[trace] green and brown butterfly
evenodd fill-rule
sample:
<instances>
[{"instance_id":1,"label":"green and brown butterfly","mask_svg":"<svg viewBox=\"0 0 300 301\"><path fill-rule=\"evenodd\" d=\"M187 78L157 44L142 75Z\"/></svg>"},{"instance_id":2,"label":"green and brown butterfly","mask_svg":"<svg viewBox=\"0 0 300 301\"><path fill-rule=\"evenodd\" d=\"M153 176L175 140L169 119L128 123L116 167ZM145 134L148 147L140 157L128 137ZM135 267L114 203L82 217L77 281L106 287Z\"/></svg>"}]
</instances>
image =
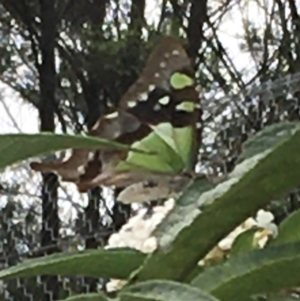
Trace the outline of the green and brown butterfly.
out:
<instances>
[{"instance_id":1,"label":"green and brown butterfly","mask_svg":"<svg viewBox=\"0 0 300 301\"><path fill-rule=\"evenodd\" d=\"M118 107L116 111L99 119L90 132L90 135L113 140L145 152L110 150L74 150L70 158L63 162L39 163L35 162L31 164L33 169L41 171L56 171L65 180L75 182L81 192L100 185L122 187L128 186L119 196L120 200L126 202L139 201L149 201L157 198L169 196L180 191L185 184L189 182L194 169L201 140L201 109L192 66L189 57L180 42L174 37L168 36L162 38L150 55L139 78L127 91L120 100Z\"/></svg>"}]
</instances>

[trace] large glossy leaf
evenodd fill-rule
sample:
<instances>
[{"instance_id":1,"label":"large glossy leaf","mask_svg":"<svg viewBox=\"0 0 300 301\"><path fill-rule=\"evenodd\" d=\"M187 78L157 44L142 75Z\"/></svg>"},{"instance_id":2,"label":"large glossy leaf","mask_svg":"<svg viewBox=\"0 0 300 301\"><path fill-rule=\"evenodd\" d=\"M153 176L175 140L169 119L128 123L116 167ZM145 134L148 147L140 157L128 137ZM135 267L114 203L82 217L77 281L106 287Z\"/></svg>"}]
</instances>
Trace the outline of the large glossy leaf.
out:
<instances>
[{"instance_id":1,"label":"large glossy leaf","mask_svg":"<svg viewBox=\"0 0 300 301\"><path fill-rule=\"evenodd\" d=\"M267 127L256 135L248 140L244 144L242 153L239 157L238 162L240 162L246 159L256 155L268 149L273 147L277 144L283 141L288 137L291 137L300 126L299 122L284 122L286 121L280 123L272 125Z\"/></svg>"},{"instance_id":2,"label":"large glossy leaf","mask_svg":"<svg viewBox=\"0 0 300 301\"><path fill-rule=\"evenodd\" d=\"M231 256L235 256L235 255L251 251L251 250L259 248L258 243L255 241L254 236L257 230L258 229L250 229L240 234L235 240L231 248L230 253Z\"/></svg>"},{"instance_id":3,"label":"large glossy leaf","mask_svg":"<svg viewBox=\"0 0 300 301\"><path fill-rule=\"evenodd\" d=\"M72 253L61 253L47 256L35 259L27 260L22 263L4 270L0 271L0 279L3 279L19 277L28 277L40 275L79 275L95 277L105 277L110 278L125 279L136 269L140 266L145 258L145 255L135 250L119 248L121 249L99 250L95 250Z\"/></svg>"},{"instance_id":4,"label":"large glossy leaf","mask_svg":"<svg viewBox=\"0 0 300 301\"><path fill-rule=\"evenodd\" d=\"M154 234L160 241L160 246L164 247L170 245L176 237L181 230L191 224L191 223L196 216L200 214L200 211L198 203L196 200L199 198L199 195L217 186L213 184L205 177L199 177L192 183L191 183L185 193L179 197L176 201L176 205L169 216L161 223L155 231Z\"/></svg>"},{"instance_id":5,"label":"large glossy leaf","mask_svg":"<svg viewBox=\"0 0 300 301\"><path fill-rule=\"evenodd\" d=\"M300 241L300 212L299 210L295 212L294 212L280 224L278 231L278 235L275 239L270 242L269 246L277 245L285 243L298 242Z\"/></svg>"},{"instance_id":6,"label":"large glossy leaf","mask_svg":"<svg viewBox=\"0 0 300 301\"><path fill-rule=\"evenodd\" d=\"M260 299L251 299L251 301L258 301L262 300L271 301L299 301L299 294L297 291L294 295L292 292L292 289L291 291L269 294L268 295L263 297Z\"/></svg>"},{"instance_id":7,"label":"large glossy leaf","mask_svg":"<svg viewBox=\"0 0 300 301\"><path fill-rule=\"evenodd\" d=\"M135 277L135 279L142 280L154 279L158 277L162 279L185 280L193 270L199 261L223 238L250 216L256 213L258 209L265 206L273 199L281 198L289 191L299 185L300 171L300 158L299 154L300 144L300 131L293 130L294 134L287 135L272 149L265 150L263 154L258 156L261 160L257 160L257 156L243 161L244 174L240 172L237 177L220 184L214 189L205 193L196 201L199 207L198 212L189 215L190 221L178 227L173 221L172 212L165 221L165 239L159 238L160 245L163 251L159 250L151 257ZM188 205L191 201L189 195L197 195L197 185L192 185L182 196L182 205L186 196ZM167 244L161 244L167 240Z\"/></svg>"},{"instance_id":8,"label":"large glossy leaf","mask_svg":"<svg viewBox=\"0 0 300 301\"><path fill-rule=\"evenodd\" d=\"M110 141L109 140L77 135L59 135L48 133L43 133L41 134L10 134L0 135L0 169L19 161L45 154L65 149L91 148L120 149L128 149L128 147L121 144Z\"/></svg>"},{"instance_id":9,"label":"large glossy leaf","mask_svg":"<svg viewBox=\"0 0 300 301\"><path fill-rule=\"evenodd\" d=\"M202 292L198 289L189 285L170 281L148 281L133 285L132 285L122 290L119 295L122 301L141 301L146 300L169 301L196 301L194 300L203 301L216 301L218 300L214 297Z\"/></svg>"},{"instance_id":10,"label":"large glossy leaf","mask_svg":"<svg viewBox=\"0 0 300 301\"><path fill-rule=\"evenodd\" d=\"M285 288L295 287L300 285L299 270L300 272L300 242L252 251L237 256L230 259L225 263L219 266L211 268L207 270L198 276L192 281L192 285L200 289L212 294L218 298L225 301L243 300L243 297L266 292L275 292Z\"/></svg>"}]
</instances>

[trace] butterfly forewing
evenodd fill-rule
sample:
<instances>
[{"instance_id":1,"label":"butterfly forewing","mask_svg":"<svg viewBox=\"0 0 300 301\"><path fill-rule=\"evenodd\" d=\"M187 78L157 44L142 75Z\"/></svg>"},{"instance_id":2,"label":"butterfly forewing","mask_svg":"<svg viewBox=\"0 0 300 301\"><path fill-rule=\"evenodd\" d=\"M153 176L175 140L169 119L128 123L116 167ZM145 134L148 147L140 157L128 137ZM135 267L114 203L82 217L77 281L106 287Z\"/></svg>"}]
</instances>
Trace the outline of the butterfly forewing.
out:
<instances>
[{"instance_id":1,"label":"butterfly forewing","mask_svg":"<svg viewBox=\"0 0 300 301\"><path fill-rule=\"evenodd\" d=\"M195 134L195 126L199 119L199 103L198 94L195 88L194 76L190 61L184 49L177 39L172 37L165 37L154 50L147 61L146 65L140 77L129 89L122 98L119 107L137 118L141 124L140 128L131 135L139 137L139 141L135 141L135 147L143 146L143 141L148 135L152 135L151 142L147 147L156 152L160 158L167 157L172 157L173 173L178 173L178 171L191 170L193 158L196 154L196 148L198 144ZM169 149L158 148L155 139L163 140ZM156 169L152 159L151 170ZM135 162L136 166L141 159L139 158ZM156 171L163 169L161 164L156 164L161 167ZM131 159L135 158L135 154L131 154ZM143 129L144 135L140 135ZM140 163L144 166L146 163ZM148 132L144 130L147 128Z\"/></svg>"}]
</instances>

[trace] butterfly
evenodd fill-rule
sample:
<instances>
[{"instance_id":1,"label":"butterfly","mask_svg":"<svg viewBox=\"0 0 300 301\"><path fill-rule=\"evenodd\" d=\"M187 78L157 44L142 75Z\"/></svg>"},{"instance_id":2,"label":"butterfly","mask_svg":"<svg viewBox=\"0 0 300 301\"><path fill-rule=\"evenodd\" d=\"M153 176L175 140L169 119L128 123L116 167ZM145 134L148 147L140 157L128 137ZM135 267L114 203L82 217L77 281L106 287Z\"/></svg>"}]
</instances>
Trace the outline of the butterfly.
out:
<instances>
[{"instance_id":1,"label":"butterfly","mask_svg":"<svg viewBox=\"0 0 300 301\"><path fill-rule=\"evenodd\" d=\"M113 140L127 145L134 149L142 150L139 152L128 150L94 150L80 149L74 150L70 158L65 161L42 163L32 162L31 166L34 170L43 172L56 171L64 180L76 183L79 191L83 192L100 185L106 186L127 187L119 196L121 201L126 202L142 199L146 201L176 193L181 190L191 179L196 161L201 138L201 109L199 97L196 87L194 71L189 58L182 44L175 38L171 36L164 36L150 55L140 76L124 94L121 98L115 111L100 118L89 132L89 135Z\"/></svg>"}]
</instances>

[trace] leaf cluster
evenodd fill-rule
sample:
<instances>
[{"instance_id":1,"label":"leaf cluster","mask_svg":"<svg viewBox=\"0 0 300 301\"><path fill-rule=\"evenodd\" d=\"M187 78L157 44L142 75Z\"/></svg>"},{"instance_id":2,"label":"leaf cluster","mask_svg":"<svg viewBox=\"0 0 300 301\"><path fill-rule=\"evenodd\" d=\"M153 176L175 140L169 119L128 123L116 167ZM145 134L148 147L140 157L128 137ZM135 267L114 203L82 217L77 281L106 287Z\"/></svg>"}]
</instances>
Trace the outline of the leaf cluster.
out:
<instances>
[{"instance_id":1,"label":"leaf cluster","mask_svg":"<svg viewBox=\"0 0 300 301\"><path fill-rule=\"evenodd\" d=\"M51 255L36 259L27 260L20 264L1 271L0 279L9 279L17 277L29 277L41 275L82 275L92 277L103 277L127 280L127 285L117 292L116 299L122 300L251 300L263 297L269 300L288 300L287 289L300 285L298 275L300 266L299 247L299 211L293 214L280 225L278 236L268 242L264 248L259 248L253 243L254 231L245 232L221 262L209 267L200 267L199 262L204 259L208 252L214 248L220 240L228 235L231 231L259 209L269 204L271 200L283 197L298 185L300 174L300 128L298 123L286 122L267 128L246 144L241 162L236 168L240 172L232 173L226 181L213 186L203 183L203 179L196 179L182 194L177 201L174 209L154 232L158 242L158 248L154 253L147 255L132 249L105 249ZM61 139L58 135L1 135L1 167L43 153L69 147L77 147L82 143L90 147L103 145L107 147L109 142L103 140L77 136ZM110 298L103 293L74 295L66 300L109 300ZM18 151L10 152L21 147L24 155L20 157ZM44 149L35 147L44 144ZM263 136L265 144L261 146Z\"/></svg>"}]
</instances>

